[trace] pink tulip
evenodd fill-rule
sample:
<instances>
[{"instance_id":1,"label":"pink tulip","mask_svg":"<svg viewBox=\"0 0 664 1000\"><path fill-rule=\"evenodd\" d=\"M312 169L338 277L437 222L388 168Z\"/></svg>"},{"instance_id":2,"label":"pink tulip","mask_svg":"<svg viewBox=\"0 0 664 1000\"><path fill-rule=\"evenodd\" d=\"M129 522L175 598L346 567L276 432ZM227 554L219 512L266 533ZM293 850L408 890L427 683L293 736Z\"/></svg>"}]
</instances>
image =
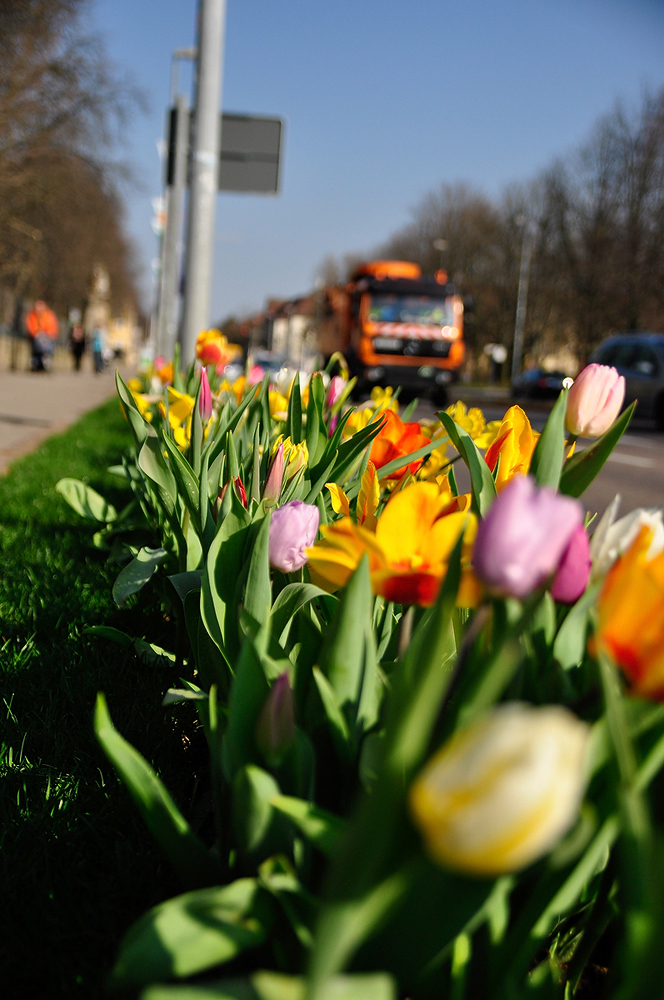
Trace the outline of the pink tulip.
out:
<instances>
[{"instance_id":1,"label":"pink tulip","mask_svg":"<svg viewBox=\"0 0 664 1000\"><path fill-rule=\"evenodd\" d=\"M554 599L560 603L571 604L575 603L584 592L588 582L591 566L590 545L587 533L583 525L579 525L575 530L564 552L550 591Z\"/></svg>"},{"instance_id":2,"label":"pink tulip","mask_svg":"<svg viewBox=\"0 0 664 1000\"><path fill-rule=\"evenodd\" d=\"M326 396L326 405L329 409L338 401L346 385L346 382L342 376L335 376L331 379Z\"/></svg>"},{"instance_id":3,"label":"pink tulip","mask_svg":"<svg viewBox=\"0 0 664 1000\"><path fill-rule=\"evenodd\" d=\"M539 488L530 477L517 475L504 487L479 525L475 542L472 561L476 573L490 592L498 596L513 596L521 599L546 582L556 571L573 534L583 519L583 507L576 500L560 495L546 487Z\"/></svg>"},{"instance_id":4,"label":"pink tulip","mask_svg":"<svg viewBox=\"0 0 664 1000\"><path fill-rule=\"evenodd\" d=\"M270 466L263 493L263 499L269 501L275 505L278 503L281 493L283 481L284 459L284 449L283 442L281 442L274 457Z\"/></svg>"},{"instance_id":5,"label":"pink tulip","mask_svg":"<svg viewBox=\"0 0 664 1000\"><path fill-rule=\"evenodd\" d=\"M618 416L624 400L625 390L625 381L615 368L598 364L589 364L579 375L569 390L566 415L566 426L568 431L575 436L598 437L605 433Z\"/></svg>"},{"instance_id":6,"label":"pink tulip","mask_svg":"<svg viewBox=\"0 0 664 1000\"><path fill-rule=\"evenodd\" d=\"M255 385L259 383L263 380L265 373L264 369L258 365L254 365L250 370L247 377L247 385Z\"/></svg>"},{"instance_id":7,"label":"pink tulip","mask_svg":"<svg viewBox=\"0 0 664 1000\"><path fill-rule=\"evenodd\" d=\"M207 424L212 414L212 398L210 386L207 374L206 368L202 366L201 373L201 387L199 397L199 410L203 424Z\"/></svg>"},{"instance_id":8,"label":"pink tulip","mask_svg":"<svg viewBox=\"0 0 664 1000\"><path fill-rule=\"evenodd\" d=\"M314 544L318 530L320 515L317 507L295 499L275 510L271 518L269 541L269 559L272 566L286 574L302 568L307 560L306 549Z\"/></svg>"}]
</instances>

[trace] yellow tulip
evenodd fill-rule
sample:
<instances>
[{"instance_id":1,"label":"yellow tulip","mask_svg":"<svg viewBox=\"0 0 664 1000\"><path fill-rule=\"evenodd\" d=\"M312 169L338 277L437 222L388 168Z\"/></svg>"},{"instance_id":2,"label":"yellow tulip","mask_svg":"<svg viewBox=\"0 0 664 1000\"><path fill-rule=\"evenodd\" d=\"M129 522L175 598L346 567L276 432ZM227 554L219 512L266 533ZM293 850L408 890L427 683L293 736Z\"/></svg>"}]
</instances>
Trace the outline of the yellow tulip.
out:
<instances>
[{"instance_id":1,"label":"yellow tulip","mask_svg":"<svg viewBox=\"0 0 664 1000\"><path fill-rule=\"evenodd\" d=\"M515 405L507 411L498 429L495 439L486 452L485 459L492 473L498 462L500 462L495 482L497 491L501 490L515 475L528 473L532 457L539 435L533 431L527 416L521 408Z\"/></svg>"},{"instance_id":2,"label":"yellow tulip","mask_svg":"<svg viewBox=\"0 0 664 1000\"><path fill-rule=\"evenodd\" d=\"M436 483L414 483L391 497L377 522L375 535L347 516L321 529L322 541L307 551L309 567L313 581L329 590L335 590L347 583L365 553L369 555L371 580L374 593L401 604L417 604L428 606L434 602L447 571L450 555L460 535L464 536L463 555L464 579L460 592L460 600L475 604L478 597L478 588L469 565L477 524L475 515L458 510L456 497L442 492Z\"/></svg>"},{"instance_id":3,"label":"yellow tulip","mask_svg":"<svg viewBox=\"0 0 664 1000\"><path fill-rule=\"evenodd\" d=\"M410 807L414 822L423 835L429 855L446 867L484 877L509 873L525 867L549 851L576 820L586 781L585 760L590 728L562 706L533 707L520 703L505 703L455 735L427 764L411 788Z\"/></svg>"},{"instance_id":4,"label":"yellow tulip","mask_svg":"<svg viewBox=\"0 0 664 1000\"><path fill-rule=\"evenodd\" d=\"M609 654L629 679L633 692L641 696L664 699L664 552L656 542L654 527L644 524L630 547L615 562L607 575L599 600L599 617L595 643Z\"/></svg>"}]
</instances>

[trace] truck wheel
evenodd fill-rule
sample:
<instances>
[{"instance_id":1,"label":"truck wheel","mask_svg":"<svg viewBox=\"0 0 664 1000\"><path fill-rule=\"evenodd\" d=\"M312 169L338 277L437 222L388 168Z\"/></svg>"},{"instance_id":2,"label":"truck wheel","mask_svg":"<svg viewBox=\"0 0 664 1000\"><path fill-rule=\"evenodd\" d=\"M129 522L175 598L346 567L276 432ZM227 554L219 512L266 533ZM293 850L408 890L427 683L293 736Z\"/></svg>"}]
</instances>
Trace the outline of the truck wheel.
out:
<instances>
[{"instance_id":1,"label":"truck wheel","mask_svg":"<svg viewBox=\"0 0 664 1000\"><path fill-rule=\"evenodd\" d=\"M440 408L446 407L448 403L448 395L447 388L444 386L438 386L433 390L432 398L434 405Z\"/></svg>"},{"instance_id":2,"label":"truck wheel","mask_svg":"<svg viewBox=\"0 0 664 1000\"><path fill-rule=\"evenodd\" d=\"M657 429L660 431L664 431L664 394L660 394L655 400L653 408L653 413Z\"/></svg>"}]
</instances>

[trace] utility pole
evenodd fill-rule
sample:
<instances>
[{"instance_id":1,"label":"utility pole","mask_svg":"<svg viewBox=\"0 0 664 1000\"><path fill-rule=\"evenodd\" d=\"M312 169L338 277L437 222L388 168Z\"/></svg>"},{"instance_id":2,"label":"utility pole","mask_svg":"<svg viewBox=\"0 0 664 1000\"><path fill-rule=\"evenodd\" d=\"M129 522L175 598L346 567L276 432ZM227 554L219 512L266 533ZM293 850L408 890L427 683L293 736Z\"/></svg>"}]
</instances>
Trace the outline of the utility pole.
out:
<instances>
[{"instance_id":1,"label":"utility pole","mask_svg":"<svg viewBox=\"0 0 664 1000\"><path fill-rule=\"evenodd\" d=\"M168 170L166 194L166 222L162 247L162 264L157 339L157 352L168 358L172 356L178 325L178 313L177 309L185 194L187 183L187 168L189 141L189 107L184 95L176 94L170 113Z\"/></svg>"},{"instance_id":2,"label":"utility pole","mask_svg":"<svg viewBox=\"0 0 664 1000\"><path fill-rule=\"evenodd\" d=\"M219 155L221 136L221 92L226 0L200 0L197 47L198 52L194 114L186 265L183 316L181 339L183 361L186 366L194 359L197 336L209 323L214 243L215 212L219 170Z\"/></svg>"},{"instance_id":3,"label":"utility pole","mask_svg":"<svg viewBox=\"0 0 664 1000\"><path fill-rule=\"evenodd\" d=\"M523 346L523 337L525 324L530 268L535 232L534 224L530 221L524 219L524 228L520 268L515 325L512 356L512 371L511 376L513 381L520 374L522 366Z\"/></svg>"}]
</instances>

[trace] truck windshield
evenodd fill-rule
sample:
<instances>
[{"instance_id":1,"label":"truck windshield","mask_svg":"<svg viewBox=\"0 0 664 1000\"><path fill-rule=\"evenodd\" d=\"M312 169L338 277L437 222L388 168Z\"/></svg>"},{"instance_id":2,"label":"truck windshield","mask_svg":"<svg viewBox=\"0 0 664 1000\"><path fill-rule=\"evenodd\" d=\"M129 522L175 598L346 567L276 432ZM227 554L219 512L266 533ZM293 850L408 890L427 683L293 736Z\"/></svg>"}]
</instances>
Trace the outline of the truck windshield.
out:
<instances>
[{"instance_id":1,"label":"truck windshield","mask_svg":"<svg viewBox=\"0 0 664 1000\"><path fill-rule=\"evenodd\" d=\"M413 323L436 326L452 325L453 321L452 303L450 299L438 299L427 296L413 296L393 294L373 294L370 298L368 313L368 320L373 323L387 322L394 323Z\"/></svg>"}]
</instances>

